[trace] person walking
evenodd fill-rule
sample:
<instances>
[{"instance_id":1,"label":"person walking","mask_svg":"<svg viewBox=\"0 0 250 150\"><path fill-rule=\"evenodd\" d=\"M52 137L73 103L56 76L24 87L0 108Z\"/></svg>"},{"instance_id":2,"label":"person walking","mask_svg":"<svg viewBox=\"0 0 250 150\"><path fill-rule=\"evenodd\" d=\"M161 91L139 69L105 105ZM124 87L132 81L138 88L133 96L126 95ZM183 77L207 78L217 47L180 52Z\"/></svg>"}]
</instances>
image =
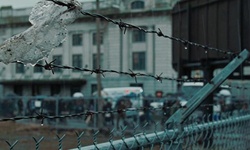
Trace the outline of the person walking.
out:
<instances>
[{"instance_id":1,"label":"person walking","mask_svg":"<svg viewBox=\"0 0 250 150\"><path fill-rule=\"evenodd\" d=\"M106 113L103 114L104 122L104 126L107 126L112 125L113 126L114 125L114 121L113 118L114 120L114 116L112 112L111 113L112 109L112 103L110 101L106 100L106 101L105 105L104 105L102 110Z\"/></svg>"}]
</instances>

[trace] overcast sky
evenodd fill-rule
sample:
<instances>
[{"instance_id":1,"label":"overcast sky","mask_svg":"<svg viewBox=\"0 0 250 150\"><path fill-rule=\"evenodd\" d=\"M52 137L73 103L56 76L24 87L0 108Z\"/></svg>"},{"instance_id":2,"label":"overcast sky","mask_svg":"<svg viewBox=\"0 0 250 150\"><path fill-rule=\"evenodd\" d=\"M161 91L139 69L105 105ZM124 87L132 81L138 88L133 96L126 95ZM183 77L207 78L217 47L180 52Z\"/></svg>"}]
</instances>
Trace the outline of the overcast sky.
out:
<instances>
[{"instance_id":1,"label":"overcast sky","mask_svg":"<svg viewBox=\"0 0 250 150\"><path fill-rule=\"evenodd\" d=\"M5 6L12 6L14 8L21 8L32 7L39 1L41 0L0 0L0 7ZM77 0L80 2L88 1L90 0Z\"/></svg>"}]
</instances>

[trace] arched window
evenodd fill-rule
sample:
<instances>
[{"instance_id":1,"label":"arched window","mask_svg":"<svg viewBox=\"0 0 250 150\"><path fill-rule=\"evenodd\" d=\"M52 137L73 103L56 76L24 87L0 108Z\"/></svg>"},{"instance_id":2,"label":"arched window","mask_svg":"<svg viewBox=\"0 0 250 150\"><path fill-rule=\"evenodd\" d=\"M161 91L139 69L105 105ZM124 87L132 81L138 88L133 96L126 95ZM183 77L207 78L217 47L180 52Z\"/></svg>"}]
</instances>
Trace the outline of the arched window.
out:
<instances>
[{"instance_id":1,"label":"arched window","mask_svg":"<svg viewBox=\"0 0 250 150\"><path fill-rule=\"evenodd\" d=\"M131 3L131 9L143 9L144 7L144 2L142 1L135 1Z\"/></svg>"}]
</instances>

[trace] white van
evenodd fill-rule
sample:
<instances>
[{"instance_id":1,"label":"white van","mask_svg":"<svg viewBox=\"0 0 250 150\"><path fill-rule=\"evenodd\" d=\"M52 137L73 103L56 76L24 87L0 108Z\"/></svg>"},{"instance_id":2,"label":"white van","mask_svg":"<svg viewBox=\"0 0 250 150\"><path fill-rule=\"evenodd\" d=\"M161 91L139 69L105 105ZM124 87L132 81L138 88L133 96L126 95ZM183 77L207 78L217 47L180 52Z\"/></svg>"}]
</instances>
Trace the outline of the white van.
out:
<instances>
[{"instance_id":1,"label":"white van","mask_svg":"<svg viewBox=\"0 0 250 150\"><path fill-rule=\"evenodd\" d=\"M184 82L181 87L180 91L183 95L186 100L190 99L193 95L197 93L204 85L204 83L202 82ZM230 90L229 86L225 85L221 85L217 88L218 89L213 92L215 92L214 94L218 96L222 96L226 97L231 100L232 95Z\"/></svg>"},{"instance_id":2,"label":"white van","mask_svg":"<svg viewBox=\"0 0 250 150\"><path fill-rule=\"evenodd\" d=\"M192 96L193 98L193 95L197 93L197 91L199 91L204 85L204 83L202 82L184 82L182 85L180 90L182 91L180 91L183 95L183 97L185 100L189 100Z\"/></svg>"},{"instance_id":3,"label":"white van","mask_svg":"<svg viewBox=\"0 0 250 150\"><path fill-rule=\"evenodd\" d=\"M114 87L112 88L104 88L101 92L102 98L110 100L112 103L112 108L114 108L118 99L124 96L128 96L130 99L134 108L138 108L143 106L143 89L140 87ZM97 92L95 92L94 91L93 96L97 96Z\"/></svg>"}]
</instances>

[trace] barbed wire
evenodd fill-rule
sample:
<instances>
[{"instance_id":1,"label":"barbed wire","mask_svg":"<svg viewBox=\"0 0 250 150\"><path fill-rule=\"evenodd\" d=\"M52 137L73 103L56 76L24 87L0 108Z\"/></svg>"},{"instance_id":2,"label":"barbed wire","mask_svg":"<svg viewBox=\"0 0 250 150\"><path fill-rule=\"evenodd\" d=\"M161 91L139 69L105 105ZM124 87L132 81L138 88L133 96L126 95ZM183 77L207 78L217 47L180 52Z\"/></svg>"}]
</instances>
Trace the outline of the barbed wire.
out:
<instances>
[{"instance_id":1,"label":"barbed wire","mask_svg":"<svg viewBox=\"0 0 250 150\"><path fill-rule=\"evenodd\" d=\"M43 108L40 113L36 112L35 114L37 115L33 116L19 116L11 118L4 118L0 119L0 122L9 121L13 121L29 119L36 119L41 120L41 124L43 125L43 120L46 119L55 119L64 118L79 117L86 116L86 117L95 115L100 114L107 114L112 113L110 114L119 113L117 114L123 113L129 111L141 111L145 110L156 111L161 111L165 109L175 108L175 107L164 107L158 108L146 107L142 107L140 108L135 108L119 109L107 111L92 111L88 110L81 113L70 114L66 115L50 116L43 113ZM177 107L176 108L180 108L181 107Z\"/></svg>"},{"instance_id":2,"label":"barbed wire","mask_svg":"<svg viewBox=\"0 0 250 150\"><path fill-rule=\"evenodd\" d=\"M180 83L185 82L205 82L206 80L202 78L194 78L186 79L167 77L162 77L162 73L158 75L154 75L143 73L137 72L133 72L130 68L129 70L130 72L119 71L113 70L109 70L101 69L101 67L100 67L96 69L90 69L77 67L64 65L60 65L54 64L56 61L56 59L55 59L48 63L45 59L45 64L38 64L34 65L37 67L41 67L52 72L53 74L55 73L54 70L55 68L60 69L67 69L80 71L85 72L89 72L87 73L94 74L92 73L103 75L101 76L105 78L105 73L113 73L117 74L131 76L129 77L134 78L136 83L137 83L137 78L140 77L147 77L152 78L162 83L164 81L162 80L167 80L176 81ZM18 63L23 64L20 62L15 62L13 63Z\"/></svg>"},{"instance_id":3,"label":"barbed wire","mask_svg":"<svg viewBox=\"0 0 250 150\"><path fill-rule=\"evenodd\" d=\"M218 52L224 54L228 55L233 56L235 57L238 53L239 52L232 53L234 52L227 51L220 49L208 46L209 45L204 45L197 43L186 40L180 38L174 37L164 34L160 28L158 28L158 31L154 30L147 30L141 27L131 24L124 22L120 19L120 21L116 21L109 18L105 16L98 14L88 12L84 11L82 11L80 12L84 15L87 15L92 17L99 18L112 23L118 26L119 26L120 29L124 31L124 35L126 33L127 29L136 29L145 33L148 33L155 34L159 37L163 37L171 40L179 42L183 44L185 48L189 46L193 46L201 48L203 48L205 51L206 52L209 50Z\"/></svg>"},{"instance_id":4,"label":"barbed wire","mask_svg":"<svg viewBox=\"0 0 250 150\"><path fill-rule=\"evenodd\" d=\"M189 79L181 79L169 77L161 77L162 73L159 75L153 75L142 73L134 73L130 68L129 71L131 72L126 72L111 70L104 70L99 67L99 68L91 70L89 69L76 67L66 66L62 66L53 64L54 60L53 61L44 65L37 64L36 66L38 66L42 67L47 70L51 70L54 75L54 71L53 68L69 69L87 72L98 74L100 74L104 77L105 77L104 73L113 73L127 75L135 79L136 84L137 82L137 77L142 76L146 77L150 77L162 83L162 80L174 80L180 83L185 82L206 82L206 80L201 78ZM118 21L116 21L100 14L98 14L87 12L82 10L78 10L82 13L81 14L89 16L96 18L104 19L105 21L110 22L114 24L119 26L120 29L124 31L124 35L126 33L127 29L136 29L143 32L156 34L160 37L163 37L168 38L175 41L181 42L186 47L189 45L200 47L206 50L211 50L233 56L235 56L239 53L235 53L215 48L200 44L177 38L166 35L160 30L162 29L157 29L160 31L152 31L146 30L138 26L123 22L122 20ZM65 7L65 5L69 9L73 9L74 5L70 3L65 3L55 0L47 0L53 2L58 5Z\"/></svg>"},{"instance_id":5,"label":"barbed wire","mask_svg":"<svg viewBox=\"0 0 250 150\"><path fill-rule=\"evenodd\" d=\"M82 68L71 66L60 65L52 64L57 60L54 60L48 63L45 59L45 65L40 64L36 64L35 66L44 68L46 70L50 70L54 75L54 68L65 69L77 70L79 71L88 72L92 74L94 73L96 74L100 74L104 77L105 77L104 73L114 73L118 74L127 75L135 79L136 84L137 82L137 77L150 77L162 83L163 80L173 80L179 82L177 83L188 82L207 82L206 79L200 78L193 78L187 79L168 77L164 77L160 76L164 73L159 74L161 75L156 75L141 73L136 73L129 69L130 72L119 71L113 70L105 70L100 67L96 69L92 69ZM235 53L215 48L200 44L177 38L166 35L160 30L162 29L157 29L160 31L156 31L152 30L153 31L146 30L138 26L123 22L122 20L118 21L116 21L100 14L98 14L82 11L84 10L79 10L81 14L89 16L96 18L104 19L105 20L119 26L120 29L124 31L124 35L125 34L127 29L134 29L147 33L151 33L156 34L160 37L163 37L168 38L175 41L181 42L186 48L188 45L192 45L203 48L207 51L208 50L212 50L229 55L234 56L235 56L239 53ZM64 2L66 3L56 0L46 0L52 2L63 7L67 7L69 10L67 11L69 11L76 8L73 3L67 2L69 3Z\"/></svg>"},{"instance_id":6,"label":"barbed wire","mask_svg":"<svg viewBox=\"0 0 250 150\"><path fill-rule=\"evenodd\" d=\"M119 114L124 113L129 111L133 112L138 111L143 111L147 110L152 111L160 111L169 109L174 108L181 108L179 107L161 107L157 108L149 107L140 107L138 108L132 108L120 109L116 109L108 111L96 111L88 110L81 113L69 114L65 115L51 116L47 115L42 111L45 109L41 109L41 112L35 112L36 115L32 116L20 116L9 118L4 118L0 119L0 122L11 121L23 120L30 119L36 119L41 120L41 125L43 125L44 118L45 119L56 119L65 118L80 117L84 116L86 117L101 114L113 114L117 113Z\"/></svg>"},{"instance_id":7,"label":"barbed wire","mask_svg":"<svg viewBox=\"0 0 250 150\"><path fill-rule=\"evenodd\" d=\"M79 117L84 117L85 115L85 121L89 115L90 116L92 117L95 115L116 114L120 114L128 112L137 112L144 111L142 112L149 111L153 113L158 111L162 111L164 115L164 113L172 109L175 110L182 108L186 109L184 108L186 108L185 104L184 106L178 105L180 106L160 106L156 108L154 107L136 107L121 109L117 109L106 111L99 111L89 110L79 113L75 113L63 115L48 115L45 113L44 112L45 108L41 108L41 111L39 112L35 112L35 115L27 116L20 116L5 118L0 118L0 122L13 121L23 120L36 119L41 121L41 126L45 125L44 124L44 120L47 119L61 119ZM211 107L215 105L213 104L204 104L200 105L200 108Z\"/></svg>"},{"instance_id":8,"label":"barbed wire","mask_svg":"<svg viewBox=\"0 0 250 150\"><path fill-rule=\"evenodd\" d=\"M160 28L158 28L158 31L154 30L147 30L141 27L128 23L124 22L120 19L119 21L114 20L103 15L89 12L81 10L79 10L82 15L91 16L89 17L98 18L114 24L118 26L123 32L125 34L128 28L129 29L135 29L143 32L146 33L154 34L160 37L166 38L183 44L185 48L185 49L189 46L193 46L198 47L204 49L207 54L207 52L208 50L218 52L227 55L235 57L240 52L232 52L208 46L210 45L205 45L194 42L179 38L171 36L164 34ZM70 11L70 9L74 9L75 7L73 4L69 3L65 3L55 0L49 0L47 1L51 1L58 5L65 7L67 7Z\"/></svg>"}]
</instances>

